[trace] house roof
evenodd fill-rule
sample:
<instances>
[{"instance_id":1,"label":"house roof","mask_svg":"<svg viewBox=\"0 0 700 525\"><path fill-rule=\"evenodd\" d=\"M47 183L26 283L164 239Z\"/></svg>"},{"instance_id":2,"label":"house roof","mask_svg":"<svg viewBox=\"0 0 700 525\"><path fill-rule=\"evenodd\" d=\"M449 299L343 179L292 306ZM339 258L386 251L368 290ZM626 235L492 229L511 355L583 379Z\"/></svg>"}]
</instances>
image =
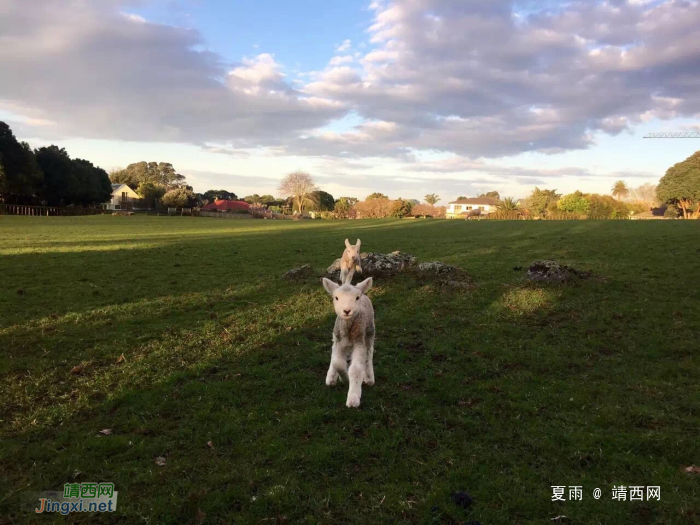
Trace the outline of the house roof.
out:
<instances>
[{"instance_id":1,"label":"house roof","mask_svg":"<svg viewBox=\"0 0 700 525\"><path fill-rule=\"evenodd\" d=\"M217 199L213 202L208 204L203 207L204 210L215 210L219 211L236 210L246 210L250 209L250 205L247 202L243 201Z\"/></svg>"},{"instance_id":2,"label":"house roof","mask_svg":"<svg viewBox=\"0 0 700 525\"><path fill-rule=\"evenodd\" d=\"M138 197L138 195L131 187L126 184L120 183L113 183L111 184L112 190L112 194L114 194L124 187L128 190L128 192Z\"/></svg>"},{"instance_id":3,"label":"house roof","mask_svg":"<svg viewBox=\"0 0 700 525\"><path fill-rule=\"evenodd\" d=\"M455 201L450 202L447 204L462 204L483 205L496 205L498 202L498 200L493 198L487 197L478 197L476 198L469 198L459 199Z\"/></svg>"}]
</instances>

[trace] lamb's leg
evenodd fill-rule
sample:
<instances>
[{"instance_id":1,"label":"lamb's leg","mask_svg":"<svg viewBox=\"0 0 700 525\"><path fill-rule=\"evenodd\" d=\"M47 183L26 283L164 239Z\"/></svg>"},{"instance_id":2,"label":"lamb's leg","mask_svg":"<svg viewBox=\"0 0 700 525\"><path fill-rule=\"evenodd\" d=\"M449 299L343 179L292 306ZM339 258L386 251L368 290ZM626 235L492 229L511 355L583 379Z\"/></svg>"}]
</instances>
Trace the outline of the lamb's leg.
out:
<instances>
[{"instance_id":1,"label":"lamb's leg","mask_svg":"<svg viewBox=\"0 0 700 525\"><path fill-rule=\"evenodd\" d=\"M359 406L362 392L362 383L365 377L365 365L367 357L367 352L366 347L362 344L356 344L353 348L353 350L349 372L349 389L347 399L346 406L351 408Z\"/></svg>"},{"instance_id":2,"label":"lamb's leg","mask_svg":"<svg viewBox=\"0 0 700 525\"><path fill-rule=\"evenodd\" d=\"M326 379L326 386L332 386L336 384L340 375L344 381L347 377L347 362L341 346L337 341L333 343L331 360Z\"/></svg>"},{"instance_id":3,"label":"lamb's leg","mask_svg":"<svg viewBox=\"0 0 700 525\"><path fill-rule=\"evenodd\" d=\"M374 385L375 381L373 366L374 340L374 336L368 338L367 345L367 360L365 380L364 382L368 385Z\"/></svg>"},{"instance_id":4,"label":"lamb's leg","mask_svg":"<svg viewBox=\"0 0 700 525\"><path fill-rule=\"evenodd\" d=\"M346 284L346 278L349 270L347 268L341 267L340 274L340 283L342 284Z\"/></svg>"}]
</instances>

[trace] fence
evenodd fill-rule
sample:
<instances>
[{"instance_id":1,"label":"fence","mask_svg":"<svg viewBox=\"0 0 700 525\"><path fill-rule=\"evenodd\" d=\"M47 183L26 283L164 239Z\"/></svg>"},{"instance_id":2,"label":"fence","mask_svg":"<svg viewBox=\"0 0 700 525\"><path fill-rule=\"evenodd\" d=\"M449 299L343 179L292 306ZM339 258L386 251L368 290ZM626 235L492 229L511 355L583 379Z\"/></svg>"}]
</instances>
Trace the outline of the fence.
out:
<instances>
[{"instance_id":1,"label":"fence","mask_svg":"<svg viewBox=\"0 0 700 525\"><path fill-rule=\"evenodd\" d=\"M251 219L254 217L247 213L232 213L212 211L206 211L201 210L197 213L201 217L208 217L226 219Z\"/></svg>"},{"instance_id":2,"label":"fence","mask_svg":"<svg viewBox=\"0 0 700 525\"><path fill-rule=\"evenodd\" d=\"M106 213L102 208L83 208L63 207L41 206L33 206L10 204L0 204L0 215L40 216L72 216L95 215Z\"/></svg>"}]
</instances>

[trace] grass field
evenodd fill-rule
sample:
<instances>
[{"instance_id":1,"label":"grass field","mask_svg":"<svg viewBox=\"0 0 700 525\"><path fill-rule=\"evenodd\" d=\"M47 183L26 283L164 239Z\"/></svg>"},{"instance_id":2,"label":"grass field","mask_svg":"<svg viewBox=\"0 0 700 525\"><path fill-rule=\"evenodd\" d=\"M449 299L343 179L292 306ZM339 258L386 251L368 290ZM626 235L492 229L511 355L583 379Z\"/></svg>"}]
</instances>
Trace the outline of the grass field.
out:
<instances>
[{"instance_id":1,"label":"grass field","mask_svg":"<svg viewBox=\"0 0 700 525\"><path fill-rule=\"evenodd\" d=\"M683 473L682 467L700 464L700 224L696 221L467 222L463 221L219 221L211 219L100 216L79 218L0 218L0 516L0 522L115 523L459 523L477 519L484 525L521 523L640 524L700 523L700 477ZM376 386L365 388L359 411L345 408L346 387L325 387L334 314L331 303L317 279L292 283L279 279L287 269L309 262L320 272L343 252L343 240L360 236L364 251L408 251L423 261L439 260L465 268L479 285L471 292L446 292L416 283L408 276L376 281L370 293L377 315ZM114 481L120 504L115 515L36 516L17 510L21 492L57 489L71 481ZM528 283L521 268L538 258L551 258L594 273L594 278L567 286ZM615 485L661 486L661 501L612 501L611 490ZM583 501L552 502L552 485L583 486ZM475 502L466 512L449 501L451 492L468 490ZM600 501L591 497L595 487L603 491ZM112 436L98 436L100 429L112 429Z\"/></svg>"}]
</instances>

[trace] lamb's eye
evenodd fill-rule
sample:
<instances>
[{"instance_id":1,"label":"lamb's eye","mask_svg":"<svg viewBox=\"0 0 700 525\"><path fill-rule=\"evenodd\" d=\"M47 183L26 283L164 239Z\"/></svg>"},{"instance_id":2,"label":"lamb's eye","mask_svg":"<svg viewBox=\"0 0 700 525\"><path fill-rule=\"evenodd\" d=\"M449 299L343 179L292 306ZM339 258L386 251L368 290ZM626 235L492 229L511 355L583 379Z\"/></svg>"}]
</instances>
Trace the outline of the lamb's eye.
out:
<instances>
[{"instance_id":1,"label":"lamb's eye","mask_svg":"<svg viewBox=\"0 0 700 525\"><path fill-rule=\"evenodd\" d=\"M359 297L360 296L356 297L356 301L359 301Z\"/></svg>"},{"instance_id":2,"label":"lamb's eye","mask_svg":"<svg viewBox=\"0 0 700 525\"><path fill-rule=\"evenodd\" d=\"M338 299L338 297L335 297L336 302Z\"/></svg>"}]
</instances>

